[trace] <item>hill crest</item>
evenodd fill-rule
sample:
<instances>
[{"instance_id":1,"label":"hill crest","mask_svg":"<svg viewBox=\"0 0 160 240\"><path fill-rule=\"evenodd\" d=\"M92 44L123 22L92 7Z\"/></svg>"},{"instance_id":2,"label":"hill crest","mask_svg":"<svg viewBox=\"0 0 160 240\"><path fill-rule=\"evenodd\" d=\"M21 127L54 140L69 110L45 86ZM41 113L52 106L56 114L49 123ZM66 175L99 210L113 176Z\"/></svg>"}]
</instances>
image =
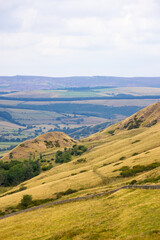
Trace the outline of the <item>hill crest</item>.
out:
<instances>
[{"instance_id":1,"label":"hill crest","mask_svg":"<svg viewBox=\"0 0 160 240\"><path fill-rule=\"evenodd\" d=\"M160 102L157 102L156 104L150 105L143 109L139 111L130 117L126 119L121 122L120 123L119 128L122 129L128 129L128 130L141 127L150 127L160 122Z\"/></svg>"}]
</instances>

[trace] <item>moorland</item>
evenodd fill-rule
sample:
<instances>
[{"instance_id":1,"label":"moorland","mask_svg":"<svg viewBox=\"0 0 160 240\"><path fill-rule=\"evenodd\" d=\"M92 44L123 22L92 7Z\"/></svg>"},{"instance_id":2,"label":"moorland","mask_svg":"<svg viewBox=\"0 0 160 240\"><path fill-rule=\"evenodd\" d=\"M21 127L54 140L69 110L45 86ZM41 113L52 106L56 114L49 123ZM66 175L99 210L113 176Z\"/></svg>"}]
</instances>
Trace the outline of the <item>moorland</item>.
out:
<instances>
[{"instance_id":1,"label":"moorland","mask_svg":"<svg viewBox=\"0 0 160 240\"><path fill-rule=\"evenodd\" d=\"M40 169L36 175L17 183L11 182L7 185L3 184L8 175L4 174L1 186L0 205L1 215L7 214L40 204L47 202L73 198L83 196L87 196L91 194L102 193L127 185L133 185L133 189L123 189L114 193L91 199L76 202L72 202L61 205L44 207L30 212L26 212L0 220L0 236L4 239L9 240L16 239L20 240L29 239L44 239L48 240L65 239L126 239L139 240L160 239L160 223L159 214L160 210L159 199L160 191L151 189L134 189L134 185L157 185L160 181L160 163L159 159L160 149L160 104L159 102L142 109L133 115L86 138L76 141L64 133L60 132L46 133L33 139L28 140L21 143L2 158L1 167L1 171L11 174L9 179L16 179L14 173L24 164L38 161ZM14 166L8 165L17 162Z\"/></svg>"}]
</instances>

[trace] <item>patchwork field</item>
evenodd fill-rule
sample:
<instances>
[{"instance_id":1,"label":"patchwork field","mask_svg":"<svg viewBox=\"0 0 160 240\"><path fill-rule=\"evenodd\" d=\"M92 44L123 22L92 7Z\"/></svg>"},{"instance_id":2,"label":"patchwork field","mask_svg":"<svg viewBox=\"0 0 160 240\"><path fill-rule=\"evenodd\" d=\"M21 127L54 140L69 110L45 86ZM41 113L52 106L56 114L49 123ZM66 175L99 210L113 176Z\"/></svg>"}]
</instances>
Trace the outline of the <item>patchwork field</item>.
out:
<instances>
[{"instance_id":1,"label":"patchwork field","mask_svg":"<svg viewBox=\"0 0 160 240\"><path fill-rule=\"evenodd\" d=\"M117 85L120 79L116 78L95 77L91 78L80 78L92 85L93 81L97 83L92 86L85 84L81 86L77 85L72 85L74 81L79 84L80 77L77 82L76 78L71 78L67 88L65 85L66 79L60 79L58 80L64 84L57 86L57 79L49 78L48 79L44 86L44 78L34 77L24 77L23 86L21 84L21 80L22 76L18 76L14 78L14 85L10 80L10 78L0 77L2 82L3 89L0 93L0 137L3 136L8 142L11 138L23 140L33 138L49 131L62 131L68 134L75 139L81 139L101 130L108 126L120 121L133 114L144 107L157 102L160 96L160 89L156 79L152 79L156 84L155 86L145 85L143 78L138 81L142 81L144 86L139 86L136 79L133 80L137 83L136 87L130 79L123 79L125 84ZM34 91L29 86L31 78L35 84ZM105 80L109 81L107 86L106 84ZM103 84L99 85L102 79ZM42 85L39 89L39 87L42 80ZM0 148L2 148L1 141L0 143ZM17 81L18 85L15 85ZM52 84L54 81L56 84ZM25 89L27 85L27 90Z\"/></svg>"}]
</instances>

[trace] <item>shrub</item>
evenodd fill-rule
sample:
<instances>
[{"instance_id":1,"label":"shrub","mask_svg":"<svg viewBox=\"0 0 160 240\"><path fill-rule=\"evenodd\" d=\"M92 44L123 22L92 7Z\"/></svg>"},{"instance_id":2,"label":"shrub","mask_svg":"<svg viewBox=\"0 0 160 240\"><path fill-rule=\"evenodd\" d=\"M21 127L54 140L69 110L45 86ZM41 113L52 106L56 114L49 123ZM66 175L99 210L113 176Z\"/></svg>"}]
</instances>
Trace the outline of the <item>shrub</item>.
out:
<instances>
[{"instance_id":1,"label":"shrub","mask_svg":"<svg viewBox=\"0 0 160 240\"><path fill-rule=\"evenodd\" d=\"M73 193L77 192L77 190L71 189L70 188L66 190L67 191L57 193L57 198L59 198L64 195L69 195Z\"/></svg>"},{"instance_id":2,"label":"shrub","mask_svg":"<svg viewBox=\"0 0 160 240\"><path fill-rule=\"evenodd\" d=\"M133 153L132 156L135 156L139 154L140 153Z\"/></svg>"},{"instance_id":3,"label":"shrub","mask_svg":"<svg viewBox=\"0 0 160 240\"><path fill-rule=\"evenodd\" d=\"M55 147L60 147L59 141L57 139L55 142Z\"/></svg>"},{"instance_id":4,"label":"shrub","mask_svg":"<svg viewBox=\"0 0 160 240\"><path fill-rule=\"evenodd\" d=\"M135 140L135 141L131 143L134 144L140 142L140 140Z\"/></svg>"},{"instance_id":5,"label":"shrub","mask_svg":"<svg viewBox=\"0 0 160 240\"><path fill-rule=\"evenodd\" d=\"M25 147L25 144L21 143L23 144L20 144L20 147Z\"/></svg>"},{"instance_id":6,"label":"shrub","mask_svg":"<svg viewBox=\"0 0 160 240\"><path fill-rule=\"evenodd\" d=\"M63 140L67 142L68 142L68 140L64 138Z\"/></svg>"},{"instance_id":7,"label":"shrub","mask_svg":"<svg viewBox=\"0 0 160 240\"><path fill-rule=\"evenodd\" d=\"M77 175L77 173L72 173L71 176Z\"/></svg>"},{"instance_id":8,"label":"shrub","mask_svg":"<svg viewBox=\"0 0 160 240\"><path fill-rule=\"evenodd\" d=\"M23 197L20 204L22 208L26 208L32 205L32 196L30 195L23 195Z\"/></svg>"},{"instance_id":9,"label":"shrub","mask_svg":"<svg viewBox=\"0 0 160 240\"><path fill-rule=\"evenodd\" d=\"M151 123L146 126L146 127L150 127L154 125L158 122L157 120L153 120Z\"/></svg>"},{"instance_id":10,"label":"shrub","mask_svg":"<svg viewBox=\"0 0 160 240\"><path fill-rule=\"evenodd\" d=\"M80 173L88 172L87 171L87 170L81 170Z\"/></svg>"},{"instance_id":11,"label":"shrub","mask_svg":"<svg viewBox=\"0 0 160 240\"><path fill-rule=\"evenodd\" d=\"M42 170L45 171L50 170L53 166L51 164L47 166L42 166Z\"/></svg>"},{"instance_id":12,"label":"shrub","mask_svg":"<svg viewBox=\"0 0 160 240\"><path fill-rule=\"evenodd\" d=\"M63 195L67 195L77 192L77 190L71 189L70 188L64 192L63 191Z\"/></svg>"},{"instance_id":13,"label":"shrub","mask_svg":"<svg viewBox=\"0 0 160 240\"><path fill-rule=\"evenodd\" d=\"M116 163L112 166L116 166L121 164L123 162L119 162L117 163Z\"/></svg>"},{"instance_id":14,"label":"shrub","mask_svg":"<svg viewBox=\"0 0 160 240\"><path fill-rule=\"evenodd\" d=\"M27 187L26 186L22 186L18 189L18 193L19 191L23 191L27 189Z\"/></svg>"},{"instance_id":15,"label":"shrub","mask_svg":"<svg viewBox=\"0 0 160 240\"><path fill-rule=\"evenodd\" d=\"M43 163L41 162L46 162L48 160L45 159L43 159L39 162Z\"/></svg>"},{"instance_id":16,"label":"shrub","mask_svg":"<svg viewBox=\"0 0 160 240\"><path fill-rule=\"evenodd\" d=\"M145 179L145 180L140 183L148 183L149 182L156 183L160 180L160 176L157 176L159 177Z\"/></svg>"},{"instance_id":17,"label":"shrub","mask_svg":"<svg viewBox=\"0 0 160 240\"><path fill-rule=\"evenodd\" d=\"M13 157L13 153L9 153L9 159L12 159Z\"/></svg>"},{"instance_id":18,"label":"shrub","mask_svg":"<svg viewBox=\"0 0 160 240\"><path fill-rule=\"evenodd\" d=\"M128 184L133 185L137 183L137 181L135 180L133 180Z\"/></svg>"},{"instance_id":19,"label":"shrub","mask_svg":"<svg viewBox=\"0 0 160 240\"><path fill-rule=\"evenodd\" d=\"M110 133L108 134L114 135L115 130L111 130L107 132Z\"/></svg>"},{"instance_id":20,"label":"shrub","mask_svg":"<svg viewBox=\"0 0 160 240\"><path fill-rule=\"evenodd\" d=\"M53 145L52 141L48 141L47 140L43 141L45 142L47 148L52 148L53 146Z\"/></svg>"},{"instance_id":21,"label":"shrub","mask_svg":"<svg viewBox=\"0 0 160 240\"><path fill-rule=\"evenodd\" d=\"M151 170L160 166L160 163L156 163L158 162L154 163L153 163L146 166L144 165L137 165L133 166L132 170L129 166L125 166L120 169L119 170L121 171L120 176L125 177L134 176L138 173L145 171L147 171Z\"/></svg>"},{"instance_id":22,"label":"shrub","mask_svg":"<svg viewBox=\"0 0 160 240\"><path fill-rule=\"evenodd\" d=\"M75 163L75 164L84 163L86 162L86 159L85 158L82 158L78 159Z\"/></svg>"}]
</instances>

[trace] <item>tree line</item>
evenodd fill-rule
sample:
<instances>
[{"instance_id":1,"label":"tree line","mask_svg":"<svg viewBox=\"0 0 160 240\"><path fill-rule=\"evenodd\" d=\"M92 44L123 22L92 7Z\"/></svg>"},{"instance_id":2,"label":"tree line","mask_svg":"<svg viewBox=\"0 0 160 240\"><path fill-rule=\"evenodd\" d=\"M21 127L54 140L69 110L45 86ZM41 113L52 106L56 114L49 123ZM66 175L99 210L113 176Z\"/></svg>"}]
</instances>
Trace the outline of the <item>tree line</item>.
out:
<instances>
[{"instance_id":1,"label":"tree line","mask_svg":"<svg viewBox=\"0 0 160 240\"><path fill-rule=\"evenodd\" d=\"M24 162L16 161L18 160L13 160L9 162L6 162L0 161L0 186L14 186L33 177L38 175L40 172L40 166L39 161L25 160Z\"/></svg>"}]
</instances>

